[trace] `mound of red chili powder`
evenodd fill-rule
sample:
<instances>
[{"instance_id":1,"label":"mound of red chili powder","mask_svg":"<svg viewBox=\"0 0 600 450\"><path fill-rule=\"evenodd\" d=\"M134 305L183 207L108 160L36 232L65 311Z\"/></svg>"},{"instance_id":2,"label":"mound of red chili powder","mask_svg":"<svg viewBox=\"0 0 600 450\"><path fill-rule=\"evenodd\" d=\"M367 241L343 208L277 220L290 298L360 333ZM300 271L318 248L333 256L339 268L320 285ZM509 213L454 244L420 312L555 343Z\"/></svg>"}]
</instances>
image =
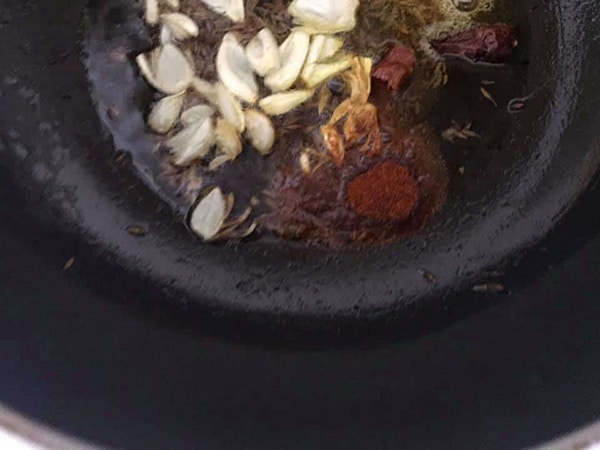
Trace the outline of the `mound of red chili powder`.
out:
<instances>
[{"instance_id":1,"label":"mound of red chili powder","mask_svg":"<svg viewBox=\"0 0 600 450\"><path fill-rule=\"evenodd\" d=\"M348 185L348 199L352 208L358 215L381 220L389 219L404 220L408 218L417 205L419 191L417 184L407 168L395 162L385 161L374 166L366 172L359 175Z\"/></svg>"}]
</instances>

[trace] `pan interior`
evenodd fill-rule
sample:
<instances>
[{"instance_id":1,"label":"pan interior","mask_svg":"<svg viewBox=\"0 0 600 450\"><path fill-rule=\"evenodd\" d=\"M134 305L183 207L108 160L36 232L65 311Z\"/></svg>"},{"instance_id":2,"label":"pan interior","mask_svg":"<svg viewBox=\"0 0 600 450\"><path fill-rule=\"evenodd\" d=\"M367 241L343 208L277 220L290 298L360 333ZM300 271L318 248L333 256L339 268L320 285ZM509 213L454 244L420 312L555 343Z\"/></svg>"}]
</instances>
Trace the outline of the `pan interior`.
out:
<instances>
[{"instance_id":1,"label":"pan interior","mask_svg":"<svg viewBox=\"0 0 600 450\"><path fill-rule=\"evenodd\" d=\"M29 184L30 199L38 195L35 186L44 185L44 200L56 212L56 223L84 238L101 257L154 287L155 295L171 303L223 312L230 311L312 319L362 321L385 314L413 315L417 307L443 308L441 294L469 285L479 274L540 239L582 191L595 168L596 159L589 148L563 149L561 138L573 119L584 49L577 34L579 16L569 2L532 0L511 3L513 20L520 29L522 45L513 65L505 67L471 66L459 60L450 61L450 80L428 120L439 131L453 120L472 121L482 132L482 139L458 149L446 143L442 149L452 181L447 205L427 228L410 239L392 245L341 252L268 237L238 244L202 245L188 234L181 222L179 200L158 181L148 147L153 144L144 126L142 112L152 100L152 93L138 75L132 60L150 45L140 15L141 5L123 0L91 0L87 6L84 43L88 98L78 100L83 118L92 102L107 134L103 135L98 123L82 128L71 119L63 121L61 135L69 135L81 145L64 157L47 153L31 154L24 166L14 145L15 173ZM531 96L523 113L508 116L502 108L495 109L480 93L481 79L496 82L489 87L498 103L504 106L511 98ZM40 143L48 133L48 129L39 131ZM142 233L131 233L134 226L144 229ZM115 64L115 52L125 59ZM114 120L114 107L119 111L119 120Z\"/></svg>"}]
</instances>

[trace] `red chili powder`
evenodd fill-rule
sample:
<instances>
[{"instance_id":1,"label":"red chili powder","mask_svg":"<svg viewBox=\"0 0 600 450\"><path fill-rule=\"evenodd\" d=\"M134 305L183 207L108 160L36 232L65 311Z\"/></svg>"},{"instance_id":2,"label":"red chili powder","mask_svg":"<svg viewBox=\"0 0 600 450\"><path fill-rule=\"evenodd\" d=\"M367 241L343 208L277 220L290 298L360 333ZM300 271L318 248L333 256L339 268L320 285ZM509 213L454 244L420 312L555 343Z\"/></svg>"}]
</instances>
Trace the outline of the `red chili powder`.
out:
<instances>
[{"instance_id":1,"label":"red chili powder","mask_svg":"<svg viewBox=\"0 0 600 450\"><path fill-rule=\"evenodd\" d=\"M386 161L377 164L368 171L357 176L350 184L348 188L348 199L353 210L359 215L376 219L391 219L406 220L417 205L419 191L415 180L406 167L394 162Z\"/></svg>"}]
</instances>

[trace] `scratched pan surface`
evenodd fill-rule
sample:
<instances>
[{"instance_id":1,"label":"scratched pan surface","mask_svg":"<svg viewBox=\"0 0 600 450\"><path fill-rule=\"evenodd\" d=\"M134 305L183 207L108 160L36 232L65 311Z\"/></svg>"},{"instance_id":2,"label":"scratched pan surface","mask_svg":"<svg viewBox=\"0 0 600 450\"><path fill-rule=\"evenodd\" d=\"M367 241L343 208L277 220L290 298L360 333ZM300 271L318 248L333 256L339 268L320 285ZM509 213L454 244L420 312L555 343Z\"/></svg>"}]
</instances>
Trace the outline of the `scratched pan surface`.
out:
<instances>
[{"instance_id":1,"label":"scratched pan surface","mask_svg":"<svg viewBox=\"0 0 600 450\"><path fill-rule=\"evenodd\" d=\"M404 320L445 310L448 302L445 295L480 282L497 280L488 275L512 256L540 240L586 188L598 165L598 148L594 128L595 110L590 106L598 96L592 85L597 68L590 41L582 38L582 8L555 2L520 2L517 16L525 41L515 72L482 67L473 80L504 75L514 95L536 92L522 114L497 120L500 128L510 125L495 147L467 162L467 175L451 193L446 209L424 230L408 240L380 248L340 252L275 239L251 241L235 245L201 245L187 233L178 216L149 187L147 174L138 175L113 152L136 150L140 116L124 114L118 129L104 127L110 121L109 100L125 99L140 105L149 103L149 88L135 76L130 60L116 64L112 79L100 80L92 69L89 79L78 58L85 58L81 42L85 33L96 65L108 54L102 46L118 41L130 59L147 43L139 32L141 21L131 21L131 10L118 1L92 1L86 30L81 29L82 2L37 6L41 14L17 26L8 7L5 14L3 55L5 76L2 81L3 159L13 189L11 223L28 230L33 241L42 229L56 237L43 245L60 246L66 260L74 256L81 266L102 260L119 273L132 304L149 303L183 309L192 314L227 316L249 322L327 329L365 327L371 319ZM145 228L147 236L134 236L126 230L133 225ZM441 102L440 111L456 103L451 95ZM55 20L52 31L34 20ZM475 101L490 109L490 104L478 94ZM41 26L46 33L26 33ZM88 276L100 283L94 270ZM511 92L500 94L506 103ZM492 120L501 114L490 112Z\"/></svg>"}]
</instances>

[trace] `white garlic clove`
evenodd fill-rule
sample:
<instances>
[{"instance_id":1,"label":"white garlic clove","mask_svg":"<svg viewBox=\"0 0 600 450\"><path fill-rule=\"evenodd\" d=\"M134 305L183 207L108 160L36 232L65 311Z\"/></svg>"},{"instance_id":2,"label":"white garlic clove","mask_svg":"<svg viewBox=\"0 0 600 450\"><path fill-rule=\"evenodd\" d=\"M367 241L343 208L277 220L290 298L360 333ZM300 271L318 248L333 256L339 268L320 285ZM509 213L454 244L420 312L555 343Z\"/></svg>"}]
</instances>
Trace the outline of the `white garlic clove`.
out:
<instances>
[{"instance_id":1,"label":"white garlic clove","mask_svg":"<svg viewBox=\"0 0 600 450\"><path fill-rule=\"evenodd\" d=\"M217 83L215 87L215 105L224 119L225 119L237 129L240 134L245 130L245 121L242 107L240 103L223 84Z\"/></svg>"},{"instance_id":2,"label":"white garlic clove","mask_svg":"<svg viewBox=\"0 0 600 450\"><path fill-rule=\"evenodd\" d=\"M136 58L136 62L140 71L143 76L153 87L157 88L155 76L151 64L145 54L139 54Z\"/></svg>"},{"instance_id":3,"label":"white garlic clove","mask_svg":"<svg viewBox=\"0 0 600 450\"><path fill-rule=\"evenodd\" d=\"M202 2L215 12L225 15L230 18L234 23L243 22L245 18L244 4L243 0L202 0Z\"/></svg>"},{"instance_id":4,"label":"white garlic clove","mask_svg":"<svg viewBox=\"0 0 600 450\"><path fill-rule=\"evenodd\" d=\"M321 34L317 35L311 36L311 40L308 54L305 63L306 66L308 66L317 62L318 62L320 55L326 40L326 35Z\"/></svg>"},{"instance_id":5,"label":"white garlic clove","mask_svg":"<svg viewBox=\"0 0 600 450\"><path fill-rule=\"evenodd\" d=\"M169 30L171 35L177 40L182 41L199 35L199 29L197 24L187 15L179 13L168 13L166 14L162 14L160 18L164 26Z\"/></svg>"},{"instance_id":6,"label":"white garlic clove","mask_svg":"<svg viewBox=\"0 0 600 450\"><path fill-rule=\"evenodd\" d=\"M227 156L232 160L236 158L242 153L242 144L240 134L236 128L226 120L222 118L218 118L215 130L215 142L218 149L222 154Z\"/></svg>"},{"instance_id":7,"label":"white garlic clove","mask_svg":"<svg viewBox=\"0 0 600 450\"><path fill-rule=\"evenodd\" d=\"M307 58L302 73L302 78L304 79L309 78L314 67L314 64L321 62L335 55L340 50L343 45L343 41L340 39L330 35L319 34L311 36L311 42Z\"/></svg>"},{"instance_id":8,"label":"white garlic clove","mask_svg":"<svg viewBox=\"0 0 600 450\"><path fill-rule=\"evenodd\" d=\"M158 0L145 0L145 21L150 25L156 25L159 21L159 4Z\"/></svg>"},{"instance_id":9,"label":"white garlic clove","mask_svg":"<svg viewBox=\"0 0 600 450\"><path fill-rule=\"evenodd\" d=\"M212 172L216 171L217 170L222 166L227 163L232 161L233 159L228 155L222 154L217 156L211 160L208 166L208 170Z\"/></svg>"},{"instance_id":10,"label":"white garlic clove","mask_svg":"<svg viewBox=\"0 0 600 450\"><path fill-rule=\"evenodd\" d=\"M201 95L208 101L214 104L216 100L216 94L215 85L206 80L196 77L192 81L192 85L193 89Z\"/></svg>"},{"instance_id":11,"label":"white garlic clove","mask_svg":"<svg viewBox=\"0 0 600 450\"><path fill-rule=\"evenodd\" d=\"M310 42L310 36L304 31L296 28L281 45L279 51L280 51L281 65L280 69L265 78L265 85L274 92L280 92L289 89L299 77L308 54Z\"/></svg>"},{"instance_id":12,"label":"white garlic clove","mask_svg":"<svg viewBox=\"0 0 600 450\"><path fill-rule=\"evenodd\" d=\"M343 47L344 41L338 37L328 35L326 36L319 56L317 62L321 62L326 60L332 57Z\"/></svg>"},{"instance_id":13,"label":"white garlic clove","mask_svg":"<svg viewBox=\"0 0 600 450\"><path fill-rule=\"evenodd\" d=\"M275 140L275 129L269 117L257 110L245 110L246 131L246 135L252 146L255 149L262 155L267 155L271 153Z\"/></svg>"},{"instance_id":14,"label":"white garlic clove","mask_svg":"<svg viewBox=\"0 0 600 450\"><path fill-rule=\"evenodd\" d=\"M180 5L180 1L178 0L164 0L167 4L170 7L174 9L179 9Z\"/></svg>"},{"instance_id":15,"label":"white garlic clove","mask_svg":"<svg viewBox=\"0 0 600 450\"><path fill-rule=\"evenodd\" d=\"M326 33L336 33L349 31L355 28L356 24L356 11L359 5L359 0L294 0L291 4L288 10L297 22L304 26L317 32Z\"/></svg>"},{"instance_id":16,"label":"white garlic clove","mask_svg":"<svg viewBox=\"0 0 600 450\"><path fill-rule=\"evenodd\" d=\"M302 76L304 82L307 87L312 88L345 71L351 67L352 63L352 57L349 55L342 55L335 60L328 63L317 63L305 67Z\"/></svg>"},{"instance_id":17,"label":"white garlic clove","mask_svg":"<svg viewBox=\"0 0 600 450\"><path fill-rule=\"evenodd\" d=\"M292 110L306 101L314 95L314 90L293 90L287 92L275 94L260 100L259 105L265 113L272 116L284 114Z\"/></svg>"},{"instance_id":18,"label":"white garlic clove","mask_svg":"<svg viewBox=\"0 0 600 450\"><path fill-rule=\"evenodd\" d=\"M245 128L244 116L242 106L238 100L233 95L221 82L211 83L205 80L196 77L192 83L193 88L205 98L209 102L219 110L220 115L230 123L242 134Z\"/></svg>"},{"instance_id":19,"label":"white garlic clove","mask_svg":"<svg viewBox=\"0 0 600 450\"><path fill-rule=\"evenodd\" d=\"M162 47L154 68L154 73L155 87L166 94L175 94L186 90L190 85L194 77L194 73L188 58L174 45L169 43Z\"/></svg>"},{"instance_id":20,"label":"white garlic clove","mask_svg":"<svg viewBox=\"0 0 600 450\"><path fill-rule=\"evenodd\" d=\"M201 104L191 107L184 111L181 115L181 122L184 127L186 127L196 123L201 122L213 116L215 112L214 108L208 105Z\"/></svg>"},{"instance_id":21,"label":"white garlic clove","mask_svg":"<svg viewBox=\"0 0 600 450\"><path fill-rule=\"evenodd\" d=\"M203 157L207 154L214 142L215 138L213 126L211 117L207 119L193 124L185 128L165 143L170 148L173 159L175 165L182 166L186 166L190 164L195 160Z\"/></svg>"},{"instance_id":22,"label":"white garlic clove","mask_svg":"<svg viewBox=\"0 0 600 450\"><path fill-rule=\"evenodd\" d=\"M226 200L220 188L214 188L211 192L206 195L195 207L190 216L190 220L189 224L192 231L205 240L209 241L215 238L223 226L226 219Z\"/></svg>"},{"instance_id":23,"label":"white garlic clove","mask_svg":"<svg viewBox=\"0 0 600 450\"><path fill-rule=\"evenodd\" d=\"M174 41L174 37L168 27L163 25L160 32L159 39L161 46L163 46L169 43L173 43Z\"/></svg>"},{"instance_id":24,"label":"white garlic clove","mask_svg":"<svg viewBox=\"0 0 600 450\"><path fill-rule=\"evenodd\" d=\"M181 94L170 96L168 96L162 99L153 107L148 119L148 126L154 131L161 134L167 133L175 124L181 112L185 98L185 96Z\"/></svg>"},{"instance_id":25,"label":"white garlic clove","mask_svg":"<svg viewBox=\"0 0 600 450\"><path fill-rule=\"evenodd\" d=\"M223 39L217 55L216 66L218 75L220 80L234 95L242 100L252 104L258 100L258 86L255 79L253 71L247 59L245 51L233 33L227 33Z\"/></svg>"},{"instance_id":26,"label":"white garlic clove","mask_svg":"<svg viewBox=\"0 0 600 450\"><path fill-rule=\"evenodd\" d=\"M278 44L273 34L268 28L263 28L248 44L245 50L248 61L256 73L262 77L274 72L280 68L281 63Z\"/></svg>"}]
</instances>

